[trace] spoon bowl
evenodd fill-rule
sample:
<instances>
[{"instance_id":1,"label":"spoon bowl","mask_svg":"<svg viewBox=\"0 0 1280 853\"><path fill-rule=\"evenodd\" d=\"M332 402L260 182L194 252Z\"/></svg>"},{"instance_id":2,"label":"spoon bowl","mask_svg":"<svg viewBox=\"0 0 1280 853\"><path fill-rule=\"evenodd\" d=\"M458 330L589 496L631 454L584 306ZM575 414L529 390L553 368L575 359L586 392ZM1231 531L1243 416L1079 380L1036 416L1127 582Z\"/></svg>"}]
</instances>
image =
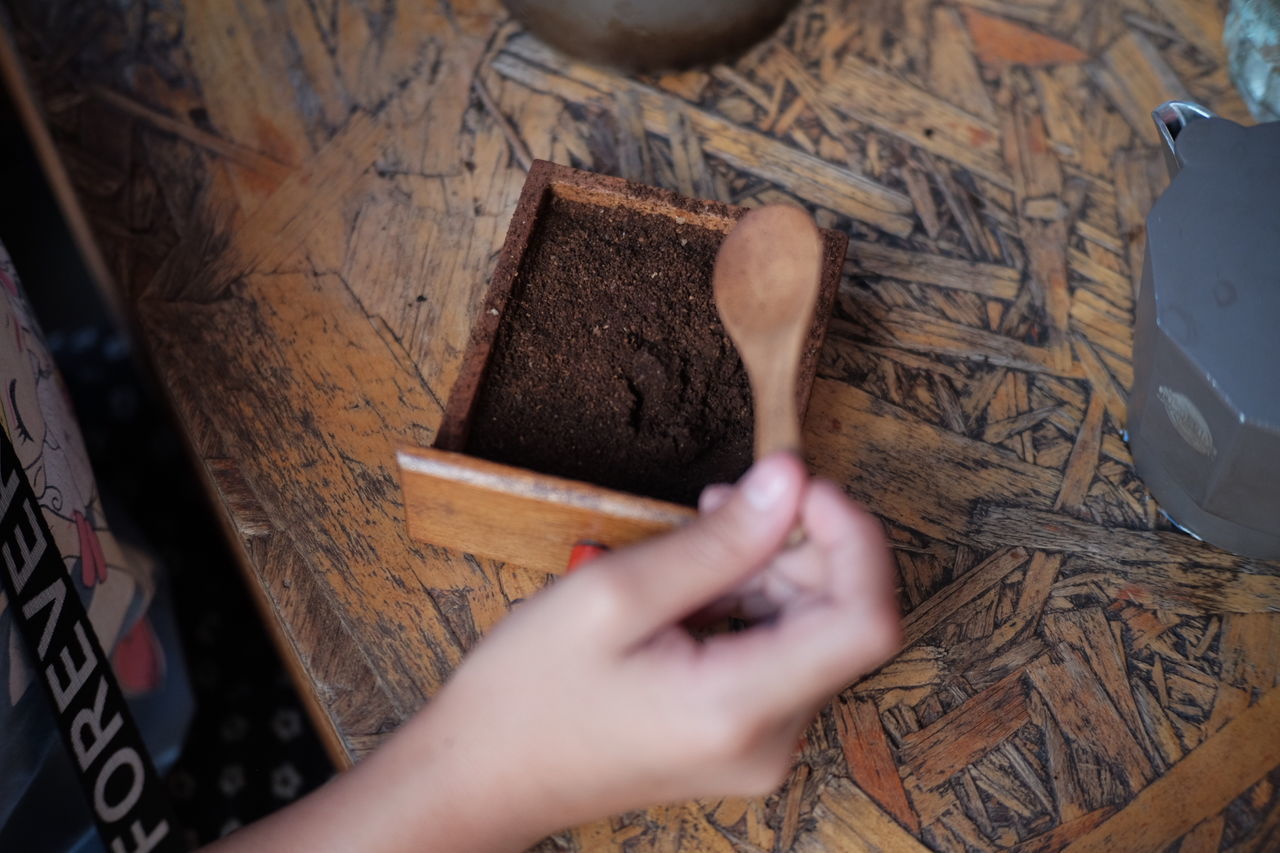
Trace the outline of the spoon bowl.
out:
<instances>
[{"instance_id":1,"label":"spoon bowl","mask_svg":"<svg viewBox=\"0 0 1280 853\"><path fill-rule=\"evenodd\" d=\"M719 249L713 279L714 298L721 320L741 356L752 387L755 416L755 455L757 459L777 451L802 452L797 393L797 378L805 340L812 325L820 287L823 256L822 239L810 214L791 205L770 205L753 210L740 220Z\"/></svg>"}]
</instances>

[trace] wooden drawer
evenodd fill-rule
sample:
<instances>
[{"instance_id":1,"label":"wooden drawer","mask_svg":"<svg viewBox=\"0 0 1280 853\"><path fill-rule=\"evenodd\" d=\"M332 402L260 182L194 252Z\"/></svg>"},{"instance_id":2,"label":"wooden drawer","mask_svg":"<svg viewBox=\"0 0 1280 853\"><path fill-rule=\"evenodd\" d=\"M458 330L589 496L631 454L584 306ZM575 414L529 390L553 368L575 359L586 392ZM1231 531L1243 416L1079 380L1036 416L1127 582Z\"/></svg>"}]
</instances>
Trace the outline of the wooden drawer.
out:
<instances>
[{"instance_id":1,"label":"wooden drawer","mask_svg":"<svg viewBox=\"0 0 1280 853\"><path fill-rule=\"evenodd\" d=\"M484 300L433 448L402 450L399 459L410 533L422 541L550 572L562 571L575 543L589 540L612 546L627 545L677 526L696 514L690 506L481 458L467 449L475 412L502 327L543 212L553 196L603 209L625 207L643 214L672 217L683 227L693 226L713 233L716 246L747 211L721 203L691 199L650 187L539 161L532 168L513 218L489 291ZM844 234L823 230L826 261L814 322L802 359L797 393L802 416L807 405L827 324L841 276L848 240ZM749 412L741 427L749 438L751 427ZM590 298L591 281L583 280L584 298ZM712 288L710 277L695 286ZM689 483L694 491L704 483Z\"/></svg>"}]
</instances>

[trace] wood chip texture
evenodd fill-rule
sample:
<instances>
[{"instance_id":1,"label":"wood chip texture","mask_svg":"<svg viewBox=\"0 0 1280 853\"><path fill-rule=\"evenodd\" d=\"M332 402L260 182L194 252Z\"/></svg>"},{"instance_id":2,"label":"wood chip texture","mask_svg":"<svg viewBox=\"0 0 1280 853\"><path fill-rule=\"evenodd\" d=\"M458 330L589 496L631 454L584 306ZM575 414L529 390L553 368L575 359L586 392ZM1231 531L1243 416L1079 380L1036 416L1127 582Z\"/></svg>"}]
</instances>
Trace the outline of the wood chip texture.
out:
<instances>
[{"instance_id":1,"label":"wood chip texture","mask_svg":"<svg viewBox=\"0 0 1280 853\"><path fill-rule=\"evenodd\" d=\"M762 800L679 804L571 830L547 843L547 850L1275 850L1279 839L1280 566L1239 560L1173 530L1137 478L1122 439L1144 215L1167 181L1147 112L1166 97L1189 96L1236 120L1247 120L1226 76L1219 0L804 0L776 36L731 64L674 75L627 77L560 57L523 32L494 1L260 0L87 4L72 0L2 0L13 43L113 281L197 455L240 560L340 762L357 761L428 700L482 635L548 578L410 540L395 472L396 448L431 444L529 162L537 157L740 204L795 201L853 240L806 427L810 464L884 519L901 575L909 647L820 713L787 784Z\"/></svg>"}]
</instances>

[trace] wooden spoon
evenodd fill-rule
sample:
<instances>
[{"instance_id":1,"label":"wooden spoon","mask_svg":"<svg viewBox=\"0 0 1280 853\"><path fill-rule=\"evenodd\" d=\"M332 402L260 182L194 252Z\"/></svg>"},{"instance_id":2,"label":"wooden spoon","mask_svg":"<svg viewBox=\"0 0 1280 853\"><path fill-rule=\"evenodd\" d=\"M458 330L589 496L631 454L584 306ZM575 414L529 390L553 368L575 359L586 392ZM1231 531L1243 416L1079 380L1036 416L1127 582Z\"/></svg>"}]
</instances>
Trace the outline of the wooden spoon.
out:
<instances>
[{"instance_id":1,"label":"wooden spoon","mask_svg":"<svg viewBox=\"0 0 1280 853\"><path fill-rule=\"evenodd\" d=\"M807 212L791 205L769 205L749 212L722 243L716 262L713 283L716 305L722 321L743 361L751 383L755 414L755 453L757 460L776 451L802 452L801 428L798 415L797 379L804 343L812 327L822 271L823 245L815 223Z\"/></svg>"}]
</instances>

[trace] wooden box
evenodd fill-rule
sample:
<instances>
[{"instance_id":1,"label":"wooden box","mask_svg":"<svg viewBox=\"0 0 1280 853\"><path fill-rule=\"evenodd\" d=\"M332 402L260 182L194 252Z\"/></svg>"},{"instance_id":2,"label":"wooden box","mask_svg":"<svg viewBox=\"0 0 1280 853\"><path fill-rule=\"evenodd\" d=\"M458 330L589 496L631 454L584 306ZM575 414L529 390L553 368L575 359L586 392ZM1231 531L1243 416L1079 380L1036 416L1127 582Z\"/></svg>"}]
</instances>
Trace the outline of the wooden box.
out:
<instances>
[{"instance_id":1,"label":"wooden box","mask_svg":"<svg viewBox=\"0 0 1280 853\"><path fill-rule=\"evenodd\" d=\"M519 436L521 442L550 442L538 450L553 463L542 467L505 464L481 457L470 445L492 366L495 375L512 376L512 356L494 355L502 340L516 340L513 324L542 310L537 282L546 278L530 264L558 264L558 255L544 261L549 235L538 230L558 221L549 210L572 207L578 216L599 214L602 233L621 216L643 223L666 223L713 251L747 209L683 197L670 192L540 161L532 167L516 210L490 288L484 300L433 448L402 450L398 456L410 535L429 543L550 572L562 572L575 543L588 540L617 548L665 531L693 517L692 497L705 482L697 482L697 466L689 466L688 494L679 502L604 486L589 480L609 481L613 471L585 470L580 477L559 476L532 467L559 469L581 463L575 438L566 442L574 447L557 448L553 438ZM803 356L798 390L801 414L806 409L827 324L841 276L848 241L845 235L824 229L825 266L815 319ZM712 288L709 266L680 295L702 311L687 323L707 321L690 333L721 339L738 373L742 369L711 308L705 307ZM596 260L588 257L596 244L584 238L568 273L554 272L580 291L580 299L605 305L601 282L594 274ZM559 352L549 369L537 352L528 361L530 374L512 380L528 387L531 379L556 371L554 386L599 366L600 359L574 365ZM741 424L733 421L735 454L746 448L740 468L748 467L751 432L749 394ZM630 319L606 317L591 328L591 334L622 334ZM686 475L686 466L668 466L654 475L671 483ZM568 411L545 415L556 428L583 413ZM664 252L663 247L638 248L630 266L646 264L645 252ZM570 334L585 335L572 318L563 321ZM490 435L504 427L490 419L483 428ZM502 405L542 405L539 400ZM636 246L648 246L643 236L636 237ZM633 249L626 231L623 249ZM525 413L517 408L513 424Z\"/></svg>"}]
</instances>

